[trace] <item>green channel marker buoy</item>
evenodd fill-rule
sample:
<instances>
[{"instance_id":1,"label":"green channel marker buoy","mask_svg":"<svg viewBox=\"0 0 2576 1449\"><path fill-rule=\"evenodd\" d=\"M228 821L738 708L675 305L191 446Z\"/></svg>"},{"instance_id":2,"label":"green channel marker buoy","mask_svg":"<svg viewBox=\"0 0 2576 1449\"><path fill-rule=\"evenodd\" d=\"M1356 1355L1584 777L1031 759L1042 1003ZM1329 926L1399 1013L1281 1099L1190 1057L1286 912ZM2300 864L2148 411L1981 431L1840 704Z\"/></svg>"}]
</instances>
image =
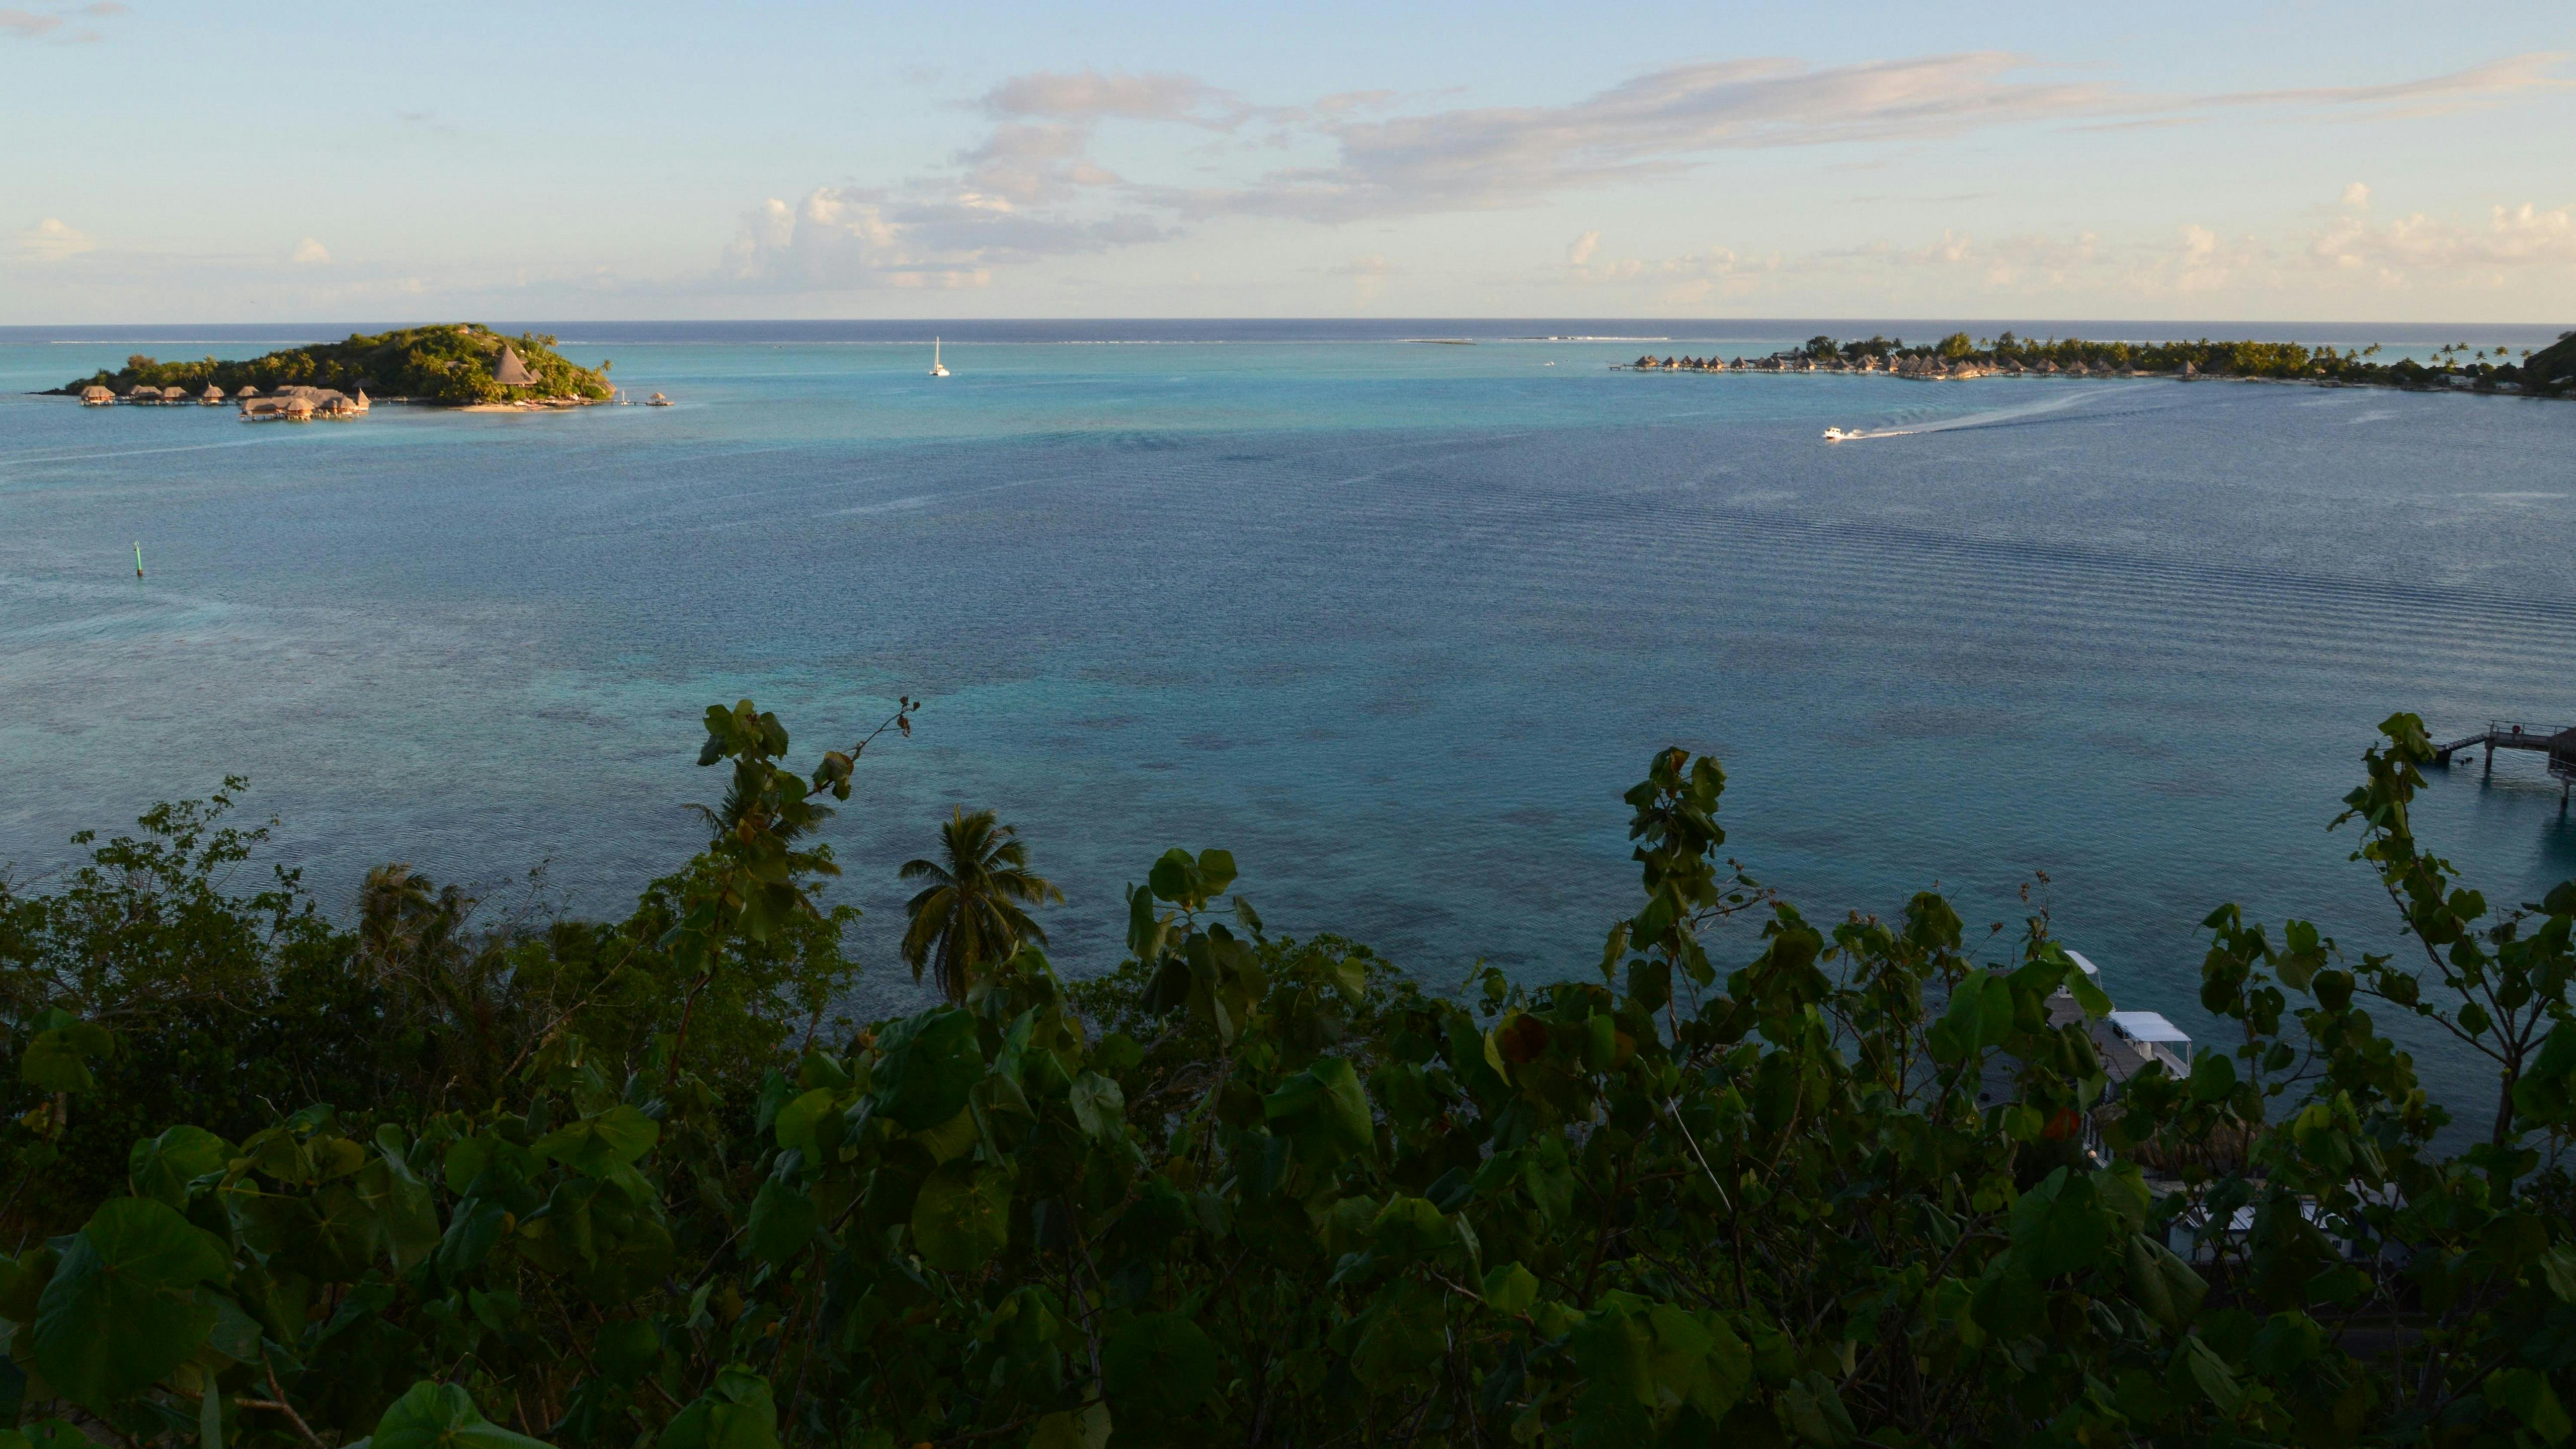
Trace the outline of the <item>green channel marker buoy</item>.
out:
<instances>
[{"instance_id":1,"label":"green channel marker buoy","mask_svg":"<svg viewBox=\"0 0 2576 1449\"><path fill-rule=\"evenodd\" d=\"M137 579L141 579L145 577L142 555L138 540L134 546Z\"/></svg>"}]
</instances>

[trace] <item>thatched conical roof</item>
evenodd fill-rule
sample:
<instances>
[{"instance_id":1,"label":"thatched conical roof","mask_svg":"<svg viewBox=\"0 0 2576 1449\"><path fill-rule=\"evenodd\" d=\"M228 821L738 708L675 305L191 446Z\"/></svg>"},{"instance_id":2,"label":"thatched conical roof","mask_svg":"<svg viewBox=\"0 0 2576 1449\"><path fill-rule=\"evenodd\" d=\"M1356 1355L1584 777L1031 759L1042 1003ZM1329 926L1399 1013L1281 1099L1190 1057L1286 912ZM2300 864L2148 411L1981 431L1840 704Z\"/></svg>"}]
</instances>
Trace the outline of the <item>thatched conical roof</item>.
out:
<instances>
[{"instance_id":1,"label":"thatched conical roof","mask_svg":"<svg viewBox=\"0 0 2576 1449\"><path fill-rule=\"evenodd\" d=\"M505 341L499 359L494 368L494 380L504 386L533 386L536 381L514 349Z\"/></svg>"},{"instance_id":2,"label":"thatched conical roof","mask_svg":"<svg viewBox=\"0 0 2576 1449\"><path fill-rule=\"evenodd\" d=\"M253 385L245 384L235 392L235 398L250 398L260 396L259 389Z\"/></svg>"}]
</instances>

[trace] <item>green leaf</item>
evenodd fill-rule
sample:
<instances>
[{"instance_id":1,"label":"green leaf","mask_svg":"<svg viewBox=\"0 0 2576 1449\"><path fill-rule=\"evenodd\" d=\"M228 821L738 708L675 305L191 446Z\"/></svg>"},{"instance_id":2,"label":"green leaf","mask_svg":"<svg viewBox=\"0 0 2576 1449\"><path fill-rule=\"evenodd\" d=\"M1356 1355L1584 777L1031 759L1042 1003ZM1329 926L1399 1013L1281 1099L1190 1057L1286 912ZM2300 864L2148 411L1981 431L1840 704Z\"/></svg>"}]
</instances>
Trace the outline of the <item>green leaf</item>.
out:
<instances>
[{"instance_id":1,"label":"green leaf","mask_svg":"<svg viewBox=\"0 0 2576 1449\"><path fill-rule=\"evenodd\" d=\"M2097 1019L2105 1017L2114 1009L2112 998L2083 971L2070 968L2067 982L2071 994L2088 1017Z\"/></svg>"},{"instance_id":2,"label":"green leaf","mask_svg":"<svg viewBox=\"0 0 2576 1449\"><path fill-rule=\"evenodd\" d=\"M1110 1436L1111 1417L1106 1403L1094 1403L1078 1411L1061 1411L1042 1416L1033 1428L1028 1449L1105 1449Z\"/></svg>"},{"instance_id":3,"label":"green leaf","mask_svg":"<svg viewBox=\"0 0 2576 1449\"><path fill-rule=\"evenodd\" d=\"M231 1262L224 1245L164 1203L148 1198L121 1198L103 1204L73 1240L39 1299L33 1330L35 1364L56 1389L95 1411L132 1396L173 1370L205 1341L217 1318L214 1310L195 1301L196 1285L227 1276Z\"/></svg>"},{"instance_id":4,"label":"green leaf","mask_svg":"<svg viewBox=\"0 0 2576 1449\"><path fill-rule=\"evenodd\" d=\"M592 1178L613 1176L619 1167L635 1164L659 1141L659 1125L634 1106L621 1103L598 1115L573 1122L541 1138L532 1149L538 1157L551 1159Z\"/></svg>"},{"instance_id":5,"label":"green leaf","mask_svg":"<svg viewBox=\"0 0 2576 1449\"><path fill-rule=\"evenodd\" d=\"M818 1129L823 1119L836 1111L835 1094L829 1089L817 1088L803 1093L779 1108L773 1126L775 1140L780 1148L799 1150L809 1165L817 1163L821 1158Z\"/></svg>"},{"instance_id":6,"label":"green leaf","mask_svg":"<svg viewBox=\"0 0 2576 1449\"><path fill-rule=\"evenodd\" d=\"M1348 1059L1325 1056L1264 1099L1264 1111L1274 1130L1294 1140L1299 1158L1313 1165L1328 1167L1372 1149L1374 1137L1370 1107L1361 1084Z\"/></svg>"},{"instance_id":7,"label":"green leaf","mask_svg":"<svg viewBox=\"0 0 2576 1449\"><path fill-rule=\"evenodd\" d=\"M1085 1136L1098 1140L1113 1140L1124 1131L1125 1105L1122 1090L1116 1082L1087 1069L1071 1084L1069 1104L1078 1126Z\"/></svg>"},{"instance_id":8,"label":"green leaf","mask_svg":"<svg viewBox=\"0 0 2576 1449\"><path fill-rule=\"evenodd\" d=\"M883 1037L884 1058L875 1071L877 1109L908 1131L919 1131L946 1122L966 1107L969 1093L986 1070L973 1016L961 1008L941 1008L918 1015L890 1028Z\"/></svg>"},{"instance_id":9,"label":"green leaf","mask_svg":"<svg viewBox=\"0 0 2576 1449\"><path fill-rule=\"evenodd\" d=\"M1196 863L1198 892L1201 899L1210 899L1222 893L1238 876L1235 860L1229 851L1213 848L1200 853Z\"/></svg>"},{"instance_id":10,"label":"green leaf","mask_svg":"<svg viewBox=\"0 0 2576 1449\"><path fill-rule=\"evenodd\" d=\"M425 1380L416 1383L386 1408L367 1444L373 1449L546 1449L545 1443L487 1421L463 1386Z\"/></svg>"},{"instance_id":11,"label":"green leaf","mask_svg":"<svg viewBox=\"0 0 2576 1449\"><path fill-rule=\"evenodd\" d=\"M129 1180L134 1193L185 1210L188 1184L196 1178L223 1171L232 1153L231 1144L215 1134L199 1127L182 1125L168 1129L155 1138L138 1140L129 1154Z\"/></svg>"},{"instance_id":12,"label":"green leaf","mask_svg":"<svg viewBox=\"0 0 2576 1449\"><path fill-rule=\"evenodd\" d=\"M658 1449L776 1449L776 1411L768 1381L739 1363L720 1372L715 1386L676 1415L662 1433Z\"/></svg>"},{"instance_id":13,"label":"green leaf","mask_svg":"<svg viewBox=\"0 0 2576 1449\"><path fill-rule=\"evenodd\" d=\"M1565 1224L1573 1214L1576 1180L1563 1138L1551 1134L1533 1141L1521 1153L1522 1182L1532 1201L1551 1224Z\"/></svg>"},{"instance_id":14,"label":"green leaf","mask_svg":"<svg viewBox=\"0 0 2576 1449\"><path fill-rule=\"evenodd\" d=\"M2539 1265L2550 1291L2563 1302L2576 1304L2576 1246L2560 1244L2539 1258Z\"/></svg>"},{"instance_id":15,"label":"green leaf","mask_svg":"<svg viewBox=\"0 0 2576 1449\"><path fill-rule=\"evenodd\" d=\"M2244 1391L2227 1365L2198 1335L2184 1339L2183 1356L2190 1376L2221 1414L2232 1418L2244 1403Z\"/></svg>"},{"instance_id":16,"label":"green leaf","mask_svg":"<svg viewBox=\"0 0 2576 1449\"><path fill-rule=\"evenodd\" d=\"M1487 1274L1482 1285L1482 1295L1486 1303L1497 1311L1515 1315L1525 1313L1535 1304L1540 1286L1538 1279L1518 1262L1497 1266Z\"/></svg>"},{"instance_id":17,"label":"green leaf","mask_svg":"<svg viewBox=\"0 0 2576 1449\"><path fill-rule=\"evenodd\" d=\"M1192 1413L1217 1386L1218 1358L1216 1346L1188 1315L1166 1312L1133 1318L1111 1334L1103 1352L1102 1368L1104 1393L1119 1423L1139 1428L1166 1426Z\"/></svg>"},{"instance_id":18,"label":"green leaf","mask_svg":"<svg viewBox=\"0 0 2576 1449\"><path fill-rule=\"evenodd\" d=\"M820 1224L820 1210L809 1194L774 1176L764 1180L753 1203L746 1230L747 1245L754 1256L775 1266L784 1266L808 1248Z\"/></svg>"},{"instance_id":19,"label":"green leaf","mask_svg":"<svg viewBox=\"0 0 2576 1449\"><path fill-rule=\"evenodd\" d=\"M2232 1058L2222 1052L2204 1051L2195 1056L2189 1078L2189 1086L2193 1097L2202 1102L2214 1104L2223 1101L2232 1093L2237 1083L2237 1074Z\"/></svg>"},{"instance_id":20,"label":"green leaf","mask_svg":"<svg viewBox=\"0 0 2576 1449\"><path fill-rule=\"evenodd\" d=\"M2487 1399L2510 1410L2532 1433L2550 1445L2564 1442L2576 1428L2547 1378L2532 1369L2518 1367L2500 1370L2488 1376L2484 1386Z\"/></svg>"},{"instance_id":21,"label":"green leaf","mask_svg":"<svg viewBox=\"0 0 2576 1449\"><path fill-rule=\"evenodd\" d=\"M1394 1195L1376 1215L1368 1230L1372 1249L1383 1259L1399 1262L1433 1255L1457 1240L1448 1219L1426 1198Z\"/></svg>"},{"instance_id":22,"label":"green leaf","mask_svg":"<svg viewBox=\"0 0 2576 1449\"><path fill-rule=\"evenodd\" d=\"M85 1092L97 1086L88 1059L110 1054L115 1042L106 1028L84 1021L72 1021L37 1032L21 1057L21 1079L43 1091L74 1093Z\"/></svg>"},{"instance_id":23,"label":"green leaf","mask_svg":"<svg viewBox=\"0 0 2576 1449\"><path fill-rule=\"evenodd\" d=\"M911 1222L915 1244L927 1264L947 1271L968 1273L998 1254L1008 1243L1011 1194L1010 1178L1005 1170L958 1161L940 1167L924 1181L914 1202Z\"/></svg>"}]
</instances>

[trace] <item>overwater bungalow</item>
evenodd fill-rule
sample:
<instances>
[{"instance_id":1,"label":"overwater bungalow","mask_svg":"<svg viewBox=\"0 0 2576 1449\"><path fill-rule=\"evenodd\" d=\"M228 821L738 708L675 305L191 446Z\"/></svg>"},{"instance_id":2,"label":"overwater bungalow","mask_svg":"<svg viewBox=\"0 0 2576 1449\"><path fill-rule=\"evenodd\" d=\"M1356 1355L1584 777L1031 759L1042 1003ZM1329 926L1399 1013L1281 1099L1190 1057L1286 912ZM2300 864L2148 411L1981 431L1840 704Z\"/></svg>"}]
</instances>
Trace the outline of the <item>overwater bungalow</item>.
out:
<instances>
[{"instance_id":1,"label":"overwater bungalow","mask_svg":"<svg viewBox=\"0 0 2576 1449\"><path fill-rule=\"evenodd\" d=\"M111 406L114 402L114 394L105 386L92 384L81 391L80 400L84 406L99 407Z\"/></svg>"},{"instance_id":2,"label":"overwater bungalow","mask_svg":"<svg viewBox=\"0 0 2576 1449\"><path fill-rule=\"evenodd\" d=\"M245 400L260 396L260 390L254 385L245 384L235 392L234 397L238 400Z\"/></svg>"},{"instance_id":3,"label":"overwater bungalow","mask_svg":"<svg viewBox=\"0 0 2576 1449\"><path fill-rule=\"evenodd\" d=\"M301 396L294 396L283 400L282 409L285 420L292 422L310 421L315 411L314 405L307 399Z\"/></svg>"},{"instance_id":4,"label":"overwater bungalow","mask_svg":"<svg viewBox=\"0 0 2576 1449\"><path fill-rule=\"evenodd\" d=\"M220 388L210 382L199 396L200 404L206 406L217 406L225 401L225 395Z\"/></svg>"}]
</instances>

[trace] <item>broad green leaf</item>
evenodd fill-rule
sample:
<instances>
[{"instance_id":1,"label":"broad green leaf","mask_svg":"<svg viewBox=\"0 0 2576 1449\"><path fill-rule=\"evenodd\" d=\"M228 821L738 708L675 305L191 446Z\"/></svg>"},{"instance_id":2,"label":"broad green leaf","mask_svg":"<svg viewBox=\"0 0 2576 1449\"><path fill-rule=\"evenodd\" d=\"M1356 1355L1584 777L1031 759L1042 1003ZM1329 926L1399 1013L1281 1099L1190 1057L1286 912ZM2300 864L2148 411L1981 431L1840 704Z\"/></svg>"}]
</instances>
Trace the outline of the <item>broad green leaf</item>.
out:
<instances>
[{"instance_id":1,"label":"broad green leaf","mask_svg":"<svg viewBox=\"0 0 2576 1449\"><path fill-rule=\"evenodd\" d=\"M385 1411L368 1441L370 1449L546 1449L545 1443L487 1421L465 1389L456 1384L422 1380L394 1401Z\"/></svg>"},{"instance_id":2,"label":"broad green leaf","mask_svg":"<svg viewBox=\"0 0 2576 1449\"><path fill-rule=\"evenodd\" d=\"M999 1168L980 1168L960 1160L941 1167L924 1181L914 1203L911 1222L915 1244L925 1262L952 1273L972 1271L1001 1251L1008 1243L1011 1187L1007 1173Z\"/></svg>"},{"instance_id":3,"label":"broad green leaf","mask_svg":"<svg viewBox=\"0 0 2576 1449\"><path fill-rule=\"evenodd\" d=\"M1518 1262L1498 1266L1486 1275L1481 1294L1490 1307L1507 1314L1525 1314L1536 1301L1540 1285L1538 1279Z\"/></svg>"},{"instance_id":4,"label":"broad green leaf","mask_svg":"<svg viewBox=\"0 0 2576 1449\"><path fill-rule=\"evenodd\" d=\"M977 1038L975 1018L961 1008L943 1008L917 1015L889 1029L880 1043L885 1053L874 1074L878 1110L908 1131L918 1131L948 1121L965 1108L971 1089L987 1068Z\"/></svg>"},{"instance_id":5,"label":"broad green leaf","mask_svg":"<svg viewBox=\"0 0 2576 1449\"><path fill-rule=\"evenodd\" d=\"M1520 1154L1522 1185L1543 1216L1552 1224L1563 1224L1572 1217L1576 1185L1575 1176L1562 1138L1552 1133L1532 1141Z\"/></svg>"},{"instance_id":6,"label":"broad green leaf","mask_svg":"<svg viewBox=\"0 0 2576 1449\"><path fill-rule=\"evenodd\" d=\"M920 1145L936 1163L946 1164L970 1152L981 1138L982 1130L972 1109L962 1109L946 1121L911 1134L912 1140Z\"/></svg>"},{"instance_id":7,"label":"broad green leaf","mask_svg":"<svg viewBox=\"0 0 2576 1449\"><path fill-rule=\"evenodd\" d=\"M676 1415L665 1428L659 1440L659 1449L776 1449L776 1410L768 1382L740 1364L720 1371L715 1386Z\"/></svg>"},{"instance_id":8,"label":"broad green leaf","mask_svg":"<svg viewBox=\"0 0 2576 1449\"><path fill-rule=\"evenodd\" d=\"M96 1078L88 1063L93 1058L109 1055L115 1041L106 1029L91 1022L72 1021L37 1032L22 1055L21 1079L45 1092L83 1093L96 1087Z\"/></svg>"},{"instance_id":9,"label":"broad green leaf","mask_svg":"<svg viewBox=\"0 0 2576 1449\"><path fill-rule=\"evenodd\" d=\"M231 1145L215 1134L198 1127L182 1125L168 1129L155 1138L138 1140L129 1155L129 1180L134 1193L185 1210L188 1184L196 1178L223 1171L232 1153Z\"/></svg>"},{"instance_id":10,"label":"broad green leaf","mask_svg":"<svg viewBox=\"0 0 2576 1449\"><path fill-rule=\"evenodd\" d=\"M1392 1197L1375 1217L1368 1232L1372 1249L1383 1259L1400 1262L1435 1254L1456 1240L1447 1218L1428 1199L1400 1195Z\"/></svg>"},{"instance_id":11,"label":"broad green leaf","mask_svg":"<svg viewBox=\"0 0 2576 1449\"><path fill-rule=\"evenodd\" d=\"M2202 1051L2194 1057L2188 1081L2193 1097L2205 1103L2220 1103L2233 1092L2237 1082L2237 1074L2233 1059L2225 1053L2214 1051Z\"/></svg>"},{"instance_id":12,"label":"broad green leaf","mask_svg":"<svg viewBox=\"0 0 2576 1449\"><path fill-rule=\"evenodd\" d=\"M2555 1445L2566 1440L2576 1429L2547 1377L2531 1369L2517 1367L2500 1370L2489 1375L2484 1385L2487 1398L2511 1411L2532 1433L2546 1443Z\"/></svg>"},{"instance_id":13,"label":"broad green leaf","mask_svg":"<svg viewBox=\"0 0 2576 1449\"><path fill-rule=\"evenodd\" d=\"M2070 968L2067 983L2075 1000L2088 1017L2098 1019L2105 1017L2114 1009L2112 999L2083 971Z\"/></svg>"},{"instance_id":14,"label":"broad green leaf","mask_svg":"<svg viewBox=\"0 0 2576 1449\"><path fill-rule=\"evenodd\" d=\"M1216 1387L1219 1359L1215 1344L1188 1315L1168 1312L1140 1316L1120 1326L1109 1337L1101 1359L1105 1397L1118 1421L1139 1428L1168 1425L1191 1414Z\"/></svg>"},{"instance_id":15,"label":"broad green leaf","mask_svg":"<svg viewBox=\"0 0 2576 1449\"><path fill-rule=\"evenodd\" d=\"M598 1115L573 1122L544 1136L534 1146L535 1155L558 1162L589 1177L606 1177L642 1159L659 1140L659 1125L632 1105L621 1103Z\"/></svg>"},{"instance_id":16,"label":"broad green leaf","mask_svg":"<svg viewBox=\"0 0 2576 1449\"><path fill-rule=\"evenodd\" d=\"M197 1284L226 1277L231 1263L223 1244L159 1200L128 1197L105 1202L73 1240L39 1299L33 1330L35 1363L56 1389L95 1411L136 1394L174 1369L205 1341L217 1318L214 1310L195 1301Z\"/></svg>"},{"instance_id":17,"label":"broad green leaf","mask_svg":"<svg viewBox=\"0 0 2576 1449\"><path fill-rule=\"evenodd\" d=\"M800 1094L778 1110L774 1124L775 1140L780 1148L801 1151L807 1164L818 1163L822 1156L819 1144L818 1126L826 1116L837 1115L835 1092L826 1088L817 1088Z\"/></svg>"},{"instance_id":18,"label":"broad green leaf","mask_svg":"<svg viewBox=\"0 0 2576 1449\"><path fill-rule=\"evenodd\" d=\"M784 1266L803 1252L811 1243L820 1224L820 1210L811 1195L774 1176L763 1180L752 1207L745 1232L748 1247L754 1256L775 1266Z\"/></svg>"},{"instance_id":19,"label":"broad green leaf","mask_svg":"<svg viewBox=\"0 0 2576 1449\"><path fill-rule=\"evenodd\" d=\"M2563 1302L2576 1304L2576 1246L2560 1244L2541 1257L2539 1263L2544 1279L2552 1293Z\"/></svg>"},{"instance_id":20,"label":"broad green leaf","mask_svg":"<svg viewBox=\"0 0 2576 1449\"><path fill-rule=\"evenodd\" d=\"M2184 1339L2183 1356L2190 1376L2221 1414L2233 1417L2243 1404L2245 1395L2228 1365L2196 1334Z\"/></svg>"},{"instance_id":21,"label":"broad green leaf","mask_svg":"<svg viewBox=\"0 0 2576 1449\"><path fill-rule=\"evenodd\" d=\"M1366 1095L1348 1059L1325 1056L1285 1083L1265 1100L1263 1108L1275 1131L1294 1139L1300 1159L1317 1166L1330 1166L1370 1150L1374 1141L1371 1113Z\"/></svg>"},{"instance_id":22,"label":"broad green leaf","mask_svg":"<svg viewBox=\"0 0 2576 1449\"><path fill-rule=\"evenodd\" d=\"M1085 1135L1096 1140L1112 1140L1123 1131L1125 1123L1125 1104L1122 1090L1116 1082L1087 1069L1074 1081L1069 1094L1069 1104L1078 1126Z\"/></svg>"},{"instance_id":23,"label":"broad green leaf","mask_svg":"<svg viewBox=\"0 0 2576 1449\"><path fill-rule=\"evenodd\" d=\"M1028 1449L1105 1449L1110 1437L1111 1417L1106 1403L1094 1403L1078 1411L1060 1411L1042 1416L1032 1430Z\"/></svg>"}]
</instances>

